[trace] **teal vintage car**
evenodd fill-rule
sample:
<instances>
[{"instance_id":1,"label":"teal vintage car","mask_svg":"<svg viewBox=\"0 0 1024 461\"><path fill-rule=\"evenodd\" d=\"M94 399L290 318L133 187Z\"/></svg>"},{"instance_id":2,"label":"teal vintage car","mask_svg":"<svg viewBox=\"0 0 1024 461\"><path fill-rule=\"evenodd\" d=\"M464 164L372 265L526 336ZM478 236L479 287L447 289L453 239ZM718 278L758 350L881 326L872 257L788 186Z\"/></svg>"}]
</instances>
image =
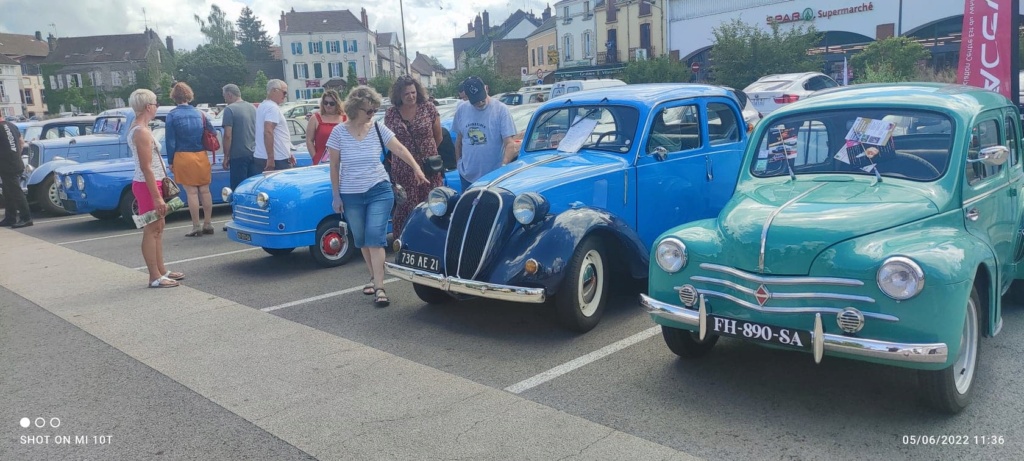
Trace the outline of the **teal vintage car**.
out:
<instances>
[{"instance_id":1,"label":"teal vintage car","mask_svg":"<svg viewBox=\"0 0 1024 461\"><path fill-rule=\"evenodd\" d=\"M920 393L936 408L954 414L969 404L978 363L981 337L996 335L1002 327L1001 298L1024 273L1021 235L1024 189L1020 147L1020 115L1012 102L997 93L965 86L937 84L860 85L827 91L775 111L758 125L745 152L735 193L717 217L677 226L658 237L652 247L648 295L641 295L641 303L661 329L668 348L684 359L707 355L721 335L809 353L817 363L825 356L867 361L919 370Z\"/></svg>"}]
</instances>

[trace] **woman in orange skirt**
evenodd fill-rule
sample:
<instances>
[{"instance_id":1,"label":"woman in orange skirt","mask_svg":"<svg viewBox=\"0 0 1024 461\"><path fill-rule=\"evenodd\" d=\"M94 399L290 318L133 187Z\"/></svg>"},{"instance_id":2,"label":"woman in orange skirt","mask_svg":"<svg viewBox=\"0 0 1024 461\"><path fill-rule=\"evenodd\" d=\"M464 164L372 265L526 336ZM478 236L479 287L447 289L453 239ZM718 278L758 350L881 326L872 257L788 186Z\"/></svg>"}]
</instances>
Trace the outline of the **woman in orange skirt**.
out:
<instances>
[{"instance_id":1,"label":"woman in orange skirt","mask_svg":"<svg viewBox=\"0 0 1024 461\"><path fill-rule=\"evenodd\" d=\"M213 130L212 126L203 113L189 104L194 96L192 89L185 82L179 82L172 88L170 96L178 106L167 114L165 124L165 137L167 148L167 161L175 180L187 194L187 202L193 226L192 230L185 236L197 237L203 234L214 234L214 229L211 223L212 199L209 187L211 180L211 161L202 143L204 127ZM199 225L199 210L201 204L203 209L203 226Z\"/></svg>"}]
</instances>

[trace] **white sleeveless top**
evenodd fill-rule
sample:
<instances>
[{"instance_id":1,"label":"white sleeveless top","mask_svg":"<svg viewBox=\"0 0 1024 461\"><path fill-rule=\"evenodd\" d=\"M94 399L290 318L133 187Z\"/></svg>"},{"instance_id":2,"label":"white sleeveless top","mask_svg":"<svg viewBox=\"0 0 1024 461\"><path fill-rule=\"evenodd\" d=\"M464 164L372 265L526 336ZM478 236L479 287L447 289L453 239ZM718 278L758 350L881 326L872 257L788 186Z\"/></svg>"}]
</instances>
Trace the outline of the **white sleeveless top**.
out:
<instances>
[{"instance_id":1,"label":"white sleeveless top","mask_svg":"<svg viewBox=\"0 0 1024 461\"><path fill-rule=\"evenodd\" d=\"M142 172L134 139L135 131L141 127L135 124L129 131L127 135L128 144L135 167L133 181L140 182L145 182L146 180ZM153 153L149 167L156 181L160 181L166 176L160 152L159 146L153 139L152 153Z\"/></svg>"}]
</instances>

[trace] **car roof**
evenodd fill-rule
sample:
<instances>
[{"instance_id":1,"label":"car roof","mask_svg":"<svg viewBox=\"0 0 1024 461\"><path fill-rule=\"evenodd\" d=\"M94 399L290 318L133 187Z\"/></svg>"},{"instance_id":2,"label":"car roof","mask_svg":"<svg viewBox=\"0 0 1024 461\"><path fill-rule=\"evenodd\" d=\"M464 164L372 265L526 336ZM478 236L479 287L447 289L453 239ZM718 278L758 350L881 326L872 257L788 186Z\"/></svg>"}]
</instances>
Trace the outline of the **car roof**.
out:
<instances>
[{"instance_id":1,"label":"car roof","mask_svg":"<svg viewBox=\"0 0 1024 461\"><path fill-rule=\"evenodd\" d=\"M809 106L819 109L846 107L853 105L868 106L898 106L931 109L942 109L952 113L960 113L966 117L984 107L999 106L1011 104L1005 97L995 92L976 87L956 84L921 82L893 83L862 84L831 88L814 93L809 97L784 106L772 114L801 110Z\"/></svg>"},{"instance_id":2,"label":"car roof","mask_svg":"<svg viewBox=\"0 0 1024 461\"><path fill-rule=\"evenodd\" d=\"M73 116L69 117L63 117L50 119L42 121L36 121L28 123L25 127L34 127L58 124L75 124L88 123L90 124L96 120L97 116Z\"/></svg>"},{"instance_id":3,"label":"car roof","mask_svg":"<svg viewBox=\"0 0 1024 461\"><path fill-rule=\"evenodd\" d=\"M596 102L606 98L610 101L631 101L651 106L669 100L707 96L721 96L735 99L726 89L718 86L702 84L682 83L653 83L651 84L638 84L614 86L581 91L567 94L552 99L545 104L562 104L569 99L575 102Z\"/></svg>"},{"instance_id":4,"label":"car roof","mask_svg":"<svg viewBox=\"0 0 1024 461\"><path fill-rule=\"evenodd\" d=\"M798 80L805 77L819 75L825 75L818 72L803 72L799 73L795 73L777 74L767 75L760 78L756 81L789 81Z\"/></svg>"}]
</instances>

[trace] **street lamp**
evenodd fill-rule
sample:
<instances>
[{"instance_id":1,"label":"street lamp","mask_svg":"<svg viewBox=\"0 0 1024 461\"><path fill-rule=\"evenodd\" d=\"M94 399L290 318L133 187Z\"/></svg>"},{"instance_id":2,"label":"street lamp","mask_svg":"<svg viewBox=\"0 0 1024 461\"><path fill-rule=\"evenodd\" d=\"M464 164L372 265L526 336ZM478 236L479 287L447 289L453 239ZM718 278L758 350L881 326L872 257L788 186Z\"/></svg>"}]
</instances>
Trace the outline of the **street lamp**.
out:
<instances>
[{"instance_id":1,"label":"street lamp","mask_svg":"<svg viewBox=\"0 0 1024 461\"><path fill-rule=\"evenodd\" d=\"M407 42L405 30L404 14L403 1L399 0L400 6L400 14L402 26L403 38L402 48L403 58L405 62L405 74L410 75L409 67L409 63L407 53L408 42Z\"/></svg>"}]
</instances>

